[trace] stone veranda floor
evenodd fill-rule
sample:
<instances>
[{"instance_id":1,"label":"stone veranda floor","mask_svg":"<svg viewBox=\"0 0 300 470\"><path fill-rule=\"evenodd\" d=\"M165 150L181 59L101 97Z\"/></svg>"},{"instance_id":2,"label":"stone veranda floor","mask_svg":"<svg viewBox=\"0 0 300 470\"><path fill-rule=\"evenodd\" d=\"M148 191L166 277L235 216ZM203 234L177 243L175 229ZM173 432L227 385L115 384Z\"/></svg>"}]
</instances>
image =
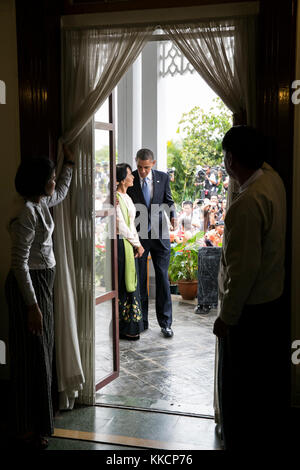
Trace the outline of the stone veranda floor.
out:
<instances>
[{"instance_id":1,"label":"stone veranda floor","mask_svg":"<svg viewBox=\"0 0 300 470\"><path fill-rule=\"evenodd\" d=\"M149 312L150 328L142 333L139 341L131 342L120 340L120 376L97 393L97 403L128 406L213 416L215 340L212 330L217 311L213 310L207 315L198 315L193 312L197 301L183 301L180 296L172 296L173 302L173 338L164 338L160 331L156 318L154 301L151 299ZM97 333L103 325L97 323L96 328L96 365L100 363L104 347L101 343L101 335Z\"/></svg>"},{"instance_id":2,"label":"stone veranda floor","mask_svg":"<svg viewBox=\"0 0 300 470\"><path fill-rule=\"evenodd\" d=\"M163 337L156 320L154 301L150 301L150 328L141 334L140 340L135 342L120 340L120 376L97 393L98 406L90 407L77 407L69 412L61 412L55 420L56 436L50 439L49 450L127 450L150 449L221 450L221 444L216 432L216 427L213 416L215 338L211 330L217 313L214 309L207 315L196 315L194 311L197 301L182 301L181 296L173 296L173 323L174 337L169 339ZM96 322L96 370L109 372L111 359L110 340L105 343L100 338L108 338L111 331L109 312L102 309L101 314L102 322ZM117 404L127 408L117 408ZM195 415L207 415L202 417ZM130 408L141 408L145 410Z\"/></svg>"}]
</instances>

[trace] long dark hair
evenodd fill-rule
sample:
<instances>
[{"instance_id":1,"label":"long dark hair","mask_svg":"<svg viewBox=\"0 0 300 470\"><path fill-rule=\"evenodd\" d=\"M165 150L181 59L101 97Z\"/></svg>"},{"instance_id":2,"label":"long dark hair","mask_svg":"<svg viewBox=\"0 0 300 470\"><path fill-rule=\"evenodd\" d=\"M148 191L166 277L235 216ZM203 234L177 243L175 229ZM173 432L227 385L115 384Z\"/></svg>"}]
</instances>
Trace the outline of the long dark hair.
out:
<instances>
[{"instance_id":1,"label":"long dark hair","mask_svg":"<svg viewBox=\"0 0 300 470\"><path fill-rule=\"evenodd\" d=\"M127 178L127 170L128 168L131 172L132 171L131 167L129 164L125 163L121 163L116 165L116 179L118 183L122 183L120 182Z\"/></svg>"},{"instance_id":2,"label":"long dark hair","mask_svg":"<svg viewBox=\"0 0 300 470\"><path fill-rule=\"evenodd\" d=\"M52 175L55 168L55 163L46 157L37 157L35 158L31 158L22 162L20 164L15 177L15 186L18 193L22 196L26 198L34 196L45 196L45 187Z\"/></svg>"}]
</instances>

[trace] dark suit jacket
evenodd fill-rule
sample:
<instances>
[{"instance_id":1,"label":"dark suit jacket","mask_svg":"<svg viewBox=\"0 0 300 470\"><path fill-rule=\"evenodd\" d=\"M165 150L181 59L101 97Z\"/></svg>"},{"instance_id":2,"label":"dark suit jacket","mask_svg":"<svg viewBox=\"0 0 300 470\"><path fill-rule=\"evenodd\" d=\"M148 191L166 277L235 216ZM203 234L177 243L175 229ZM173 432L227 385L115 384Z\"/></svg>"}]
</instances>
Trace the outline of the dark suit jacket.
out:
<instances>
[{"instance_id":1,"label":"dark suit jacket","mask_svg":"<svg viewBox=\"0 0 300 470\"><path fill-rule=\"evenodd\" d=\"M153 180L153 197L151 201L151 206L149 212L149 219L151 213L151 238L169 238L169 237L162 222L163 220L163 208L168 206L169 210L170 221L174 217L176 217L174 202L172 198L170 187L170 180L168 174L157 170L152 170ZM127 190L127 194L131 197L135 205L142 204L146 206L141 187L139 175L137 170L133 171L134 179L134 185ZM137 206L136 220L138 221L140 214ZM137 223L137 230L139 234L140 228L139 223ZM159 227L159 233L157 232Z\"/></svg>"}]
</instances>

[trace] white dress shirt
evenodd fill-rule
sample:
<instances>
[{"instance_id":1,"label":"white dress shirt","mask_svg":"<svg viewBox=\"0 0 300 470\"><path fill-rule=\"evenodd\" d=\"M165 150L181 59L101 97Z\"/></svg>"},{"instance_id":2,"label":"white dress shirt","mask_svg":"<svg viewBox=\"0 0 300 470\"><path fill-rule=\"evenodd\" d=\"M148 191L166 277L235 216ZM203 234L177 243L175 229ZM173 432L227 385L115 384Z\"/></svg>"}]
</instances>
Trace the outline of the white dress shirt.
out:
<instances>
[{"instance_id":1,"label":"white dress shirt","mask_svg":"<svg viewBox=\"0 0 300 470\"><path fill-rule=\"evenodd\" d=\"M147 182L150 192L150 200L154 199L153 198L153 176L152 169L147 176ZM144 178L141 178L139 174L140 183L141 187L141 189L143 184Z\"/></svg>"},{"instance_id":2,"label":"white dress shirt","mask_svg":"<svg viewBox=\"0 0 300 470\"><path fill-rule=\"evenodd\" d=\"M286 223L286 197L284 185L279 175L268 164L264 163L259 173L243 185L240 192L234 200L228 210L225 219L223 244L219 275L220 318L228 325L233 325L237 324L244 305L262 304L277 299L283 293L284 281L285 233Z\"/></svg>"},{"instance_id":3,"label":"white dress shirt","mask_svg":"<svg viewBox=\"0 0 300 470\"><path fill-rule=\"evenodd\" d=\"M246 180L243 185L241 185L239 189L239 193L241 193L243 191L258 178L263 175L263 170L260 168L251 175L251 177Z\"/></svg>"}]
</instances>

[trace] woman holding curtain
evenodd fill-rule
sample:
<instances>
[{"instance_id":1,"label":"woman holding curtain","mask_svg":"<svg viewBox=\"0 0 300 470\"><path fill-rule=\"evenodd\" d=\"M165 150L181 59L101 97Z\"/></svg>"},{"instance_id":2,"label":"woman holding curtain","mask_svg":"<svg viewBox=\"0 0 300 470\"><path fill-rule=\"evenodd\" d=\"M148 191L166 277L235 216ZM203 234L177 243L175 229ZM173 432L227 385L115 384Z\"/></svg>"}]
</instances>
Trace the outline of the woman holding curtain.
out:
<instances>
[{"instance_id":1,"label":"woman holding curtain","mask_svg":"<svg viewBox=\"0 0 300 470\"><path fill-rule=\"evenodd\" d=\"M54 164L50 159L43 157L26 160L20 164L15 179L15 187L20 196L18 208L9 222L9 232L12 240L11 259L11 269L6 280L5 289L9 313L9 343L11 367L11 404L10 415L11 433L16 440L17 445L23 449L38 450L46 448L48 444L47 437L53 434L53 416L51 392L54 337L53 306L52 296L55 273L55 261L52 244L52 236L54 224L49 208L59 203L65 198L71 182L74 157L68 148L64 147L64 164L57 183Z\"/></svg>"},{"instance_id":2,"label":"woman holding curtain","mask_svg":"<svg viewBox=\"0 0 300 470\"><path fill-rule=\"evenodd\" d=\"M119 302L119 334L121 339L132 340L137 340L140 338L139 334L143 329L143 323L138 285L138 281L137 268L138 270L137 258L143 255L144 249L140 243L136 228L134 223L136 211L134 204L131 198L126 194L128 187L132 187L134 178L131 168L128 164L123 163L117 165L116 169L117 187L117 226L118 248L118 280Z\"/></svg>"}]
</instances>

